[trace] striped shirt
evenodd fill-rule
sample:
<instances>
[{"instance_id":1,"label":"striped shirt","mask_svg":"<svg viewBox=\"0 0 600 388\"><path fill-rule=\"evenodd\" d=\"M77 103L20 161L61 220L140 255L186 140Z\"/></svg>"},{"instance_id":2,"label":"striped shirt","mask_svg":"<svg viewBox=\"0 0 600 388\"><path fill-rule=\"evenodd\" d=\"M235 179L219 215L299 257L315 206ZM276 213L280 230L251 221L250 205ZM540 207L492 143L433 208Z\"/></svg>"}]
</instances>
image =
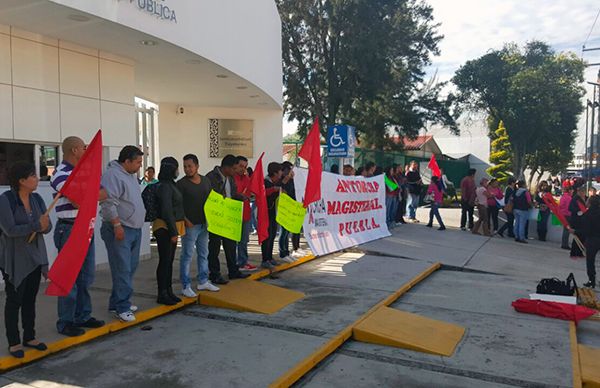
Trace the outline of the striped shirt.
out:
<instances>
[{"instance_id":1,"label":"striped shirt","mask_svg":"<svg viewBox=\"0 0 600 388\"><path fill-rule=\"evenodd\" d=\"M67 179L75 167L66 161L62 161L60 165L55 170L51 178L50 183L51 187L58 193L62 188ZM72 204L70 200L63 196L58 201L55 208L56 214L59 219L72 219L77 217L78 209Z\"/></svg>"}]
</instances>

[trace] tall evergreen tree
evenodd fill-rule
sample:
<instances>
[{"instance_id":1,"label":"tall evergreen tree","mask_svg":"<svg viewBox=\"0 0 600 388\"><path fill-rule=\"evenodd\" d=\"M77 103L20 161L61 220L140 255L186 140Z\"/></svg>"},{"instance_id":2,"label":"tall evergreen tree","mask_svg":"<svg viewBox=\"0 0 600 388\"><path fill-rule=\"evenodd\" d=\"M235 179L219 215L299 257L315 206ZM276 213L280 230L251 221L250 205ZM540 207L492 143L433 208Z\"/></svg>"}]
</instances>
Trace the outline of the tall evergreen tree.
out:
<instances>
[{"instance_id":1,"label":"tall evergreen tree","mask_svg":"<svg viewBox=\"0 0 600 388\"><path fill-rule=\"evenodd\" d=\"M494 165L487 169L487 173L491 176L497 179L504 184L511 175L512 167L511 163L512 152L508 135L505 127L503 121L500 121L497 128L494 132L494 139L491 143L491 151L489 159Z\"/></svg>"}]
</instances>

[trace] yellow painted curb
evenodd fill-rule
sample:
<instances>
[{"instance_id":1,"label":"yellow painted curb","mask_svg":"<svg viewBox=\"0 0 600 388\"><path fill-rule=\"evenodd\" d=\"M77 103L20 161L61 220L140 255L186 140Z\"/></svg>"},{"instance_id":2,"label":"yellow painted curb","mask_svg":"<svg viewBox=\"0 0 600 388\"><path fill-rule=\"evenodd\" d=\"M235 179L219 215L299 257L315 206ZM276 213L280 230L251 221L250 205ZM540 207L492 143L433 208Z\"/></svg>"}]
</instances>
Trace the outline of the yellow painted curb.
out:
<instances>
[{"instance_id":1,"label":"yellow painted curb","mask_svg":"<svg viewBox=\"0 0 600 388\"><path fill-rule=\"evenodd\" d=\"M153 319L179 309L185 306L198 303L198 299L194 298L183 298L182 302L173 306L166 306L160 305L147 310L136 312L136 321L127 323L116 320L108 323L104 326L100 328L87 330L84 335L77 337L67 337L58 341L48 344L48 350L43 352L35 350L29 350L25 352L25 358L19 359L10 356L0 357L0 372L4 372L27 364L50 355L87 342L102 336L134 326ZM292 263L285 263L277 266L272 272L279 272L292 268L317 258L315 255L307 255ZM269 276L272 271L266 270L262 270L251 275L248 279L257 280Z\"/></svg>"},{"instance_id":2,"label":"yellow painted curb","mask_svg":"<svg viewBox=\"0 0 600 388\"><path fill-rule=\"evenodd\" d=\"M579 352L579 346L577 341L576 326L573 321L569 322L570 345L572 356L572 360L573 388L582 388L582 383L581 364Z\"/></svg>"},{"instance_id":3,"label":"yellow painted curb","mask_svg":"<svg viewBox=\"0 0 600 388\"><path fill-rule=\"evenodd\" d=\"M365 320L382 306L388 306L413 287L432 273L441 267L441 263L435 263L405 284L399 289L391 295L385 298L354 322L345 328L310 355L301 361L269 385L273 388L288 387L292 385L333 352L352 336L352 332L354 327Z\"/></svg>"},{"instance_id":4,"label":"yellow painted curb","mask_svg":"<svg viewBox=\"0 0 600 388\"><path fill-rule=\"evenodd\" d=\"M291 263L284 263L277 266L271 271L264 269L254 273L250 275L247 279L254 280L258 280L264 278L268 276L272 273L280 272L300 265L313 260L317 258L317 256L311 255L307 255Z\"/></svg>"},{"instance_id":5,"label":"yellow painted curb","mask_svg":"<svg viewBox=\"0 0 600 388\"><path fill-rule=\"evenodd\" d=\"M48 351L29 350L25 352L25 358L18 359L11 356L7 356L0 358L0 371L3 372L32 362L50 355L64 350L90 341L99 337L131 327L153 319L188 305L197 303L196 298L184 298L179 304L172 306L158 306L144 311L136 312L136 321L127 323L119 321L113 321L100 328L86 330L86 333L77 337L67 337L58 341L48 344Z\"/></svg>"},{"instance_id":6,"label":"yellow painted curb","mask_svg":"<svg viewBox=\"0 0 600 388\"><path fill-rule=\"evenodd\" d=\"M579 344L578 346L581 369L581 378L583 386L587 388L595 388L600 387L600 348L595 348Z\"/></svg>"}]
</instances>

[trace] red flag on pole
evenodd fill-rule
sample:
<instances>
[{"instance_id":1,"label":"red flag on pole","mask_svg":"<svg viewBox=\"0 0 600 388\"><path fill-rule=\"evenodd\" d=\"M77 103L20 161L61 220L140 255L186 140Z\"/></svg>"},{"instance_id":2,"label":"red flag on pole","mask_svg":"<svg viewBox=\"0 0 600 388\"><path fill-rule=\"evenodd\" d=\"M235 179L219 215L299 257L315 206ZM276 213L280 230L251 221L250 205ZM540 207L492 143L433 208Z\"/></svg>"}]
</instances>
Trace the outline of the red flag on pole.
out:
<instances>
[{"instance_id":1,"label":"red flag on pole","mask_svg":"<svg viewBox=\"0 0 600 388\"><path fill-rule=\"evenodd\" d=\"M257 232L259 245L268 238L269 234L268 232L269 222L268 210L265 185L264 180L264 175L262 163L262 159L265 153L263 152L257 162L249 185L248 190L255 195L255 202L257 206Z\"/></svg>"},{"instance_id":2,"label":"red flag on pole","mask_svg":"<svg viewBox=\"0 0 600 388\"><path fill-rule=\"evenodd\" d=\"M46 295L53 296L65 296L69 294L78 275L89 248L90 242L93 236L98 204L102 161L102 134L99 130L61 189L59 193L78 205L78 213L68 240L60 251L47 276L51 281L46 291Z\"/></svg>"},{"instance_id":3,"label":"red flag on pole","mask_svg":"<svg viewBox=\"0 0 600 388\"><path fill-rule=\"evenodd\" d=\"M432 176L442 177L441 176L441 172L434 154L432 154L431 158L428 164L428 168L432 171Z\"/></svg>"},{"instance_id":4,"label":"red flag on pole","mask_svg":"<svg viewBox=\"0 0 600 388\"><path fill-rule=\"evenodd\" d=\"M569 224L566 218L561 212L559 208L559 205L554 198L551 193L547 192L542 197L542 198L544 202L551 212L552 212L565 228L569 229Z\"/></svg>"},{"instance_id":5,"label":"red flag on pole","mask_svg":"<svg viewBox=\"0 0 600 388\"><path fill-rule=\"evenodd\" d=\"M307 136L303 145L298 154L298 156L302 158L308 162L309 168L303 203L304 207L308 207L309 204L320 199L321 197L321 186L322 162L320 152L320 135L319 120L317 116L314 122L312 128Z\"/></svg>"}]
</instances>

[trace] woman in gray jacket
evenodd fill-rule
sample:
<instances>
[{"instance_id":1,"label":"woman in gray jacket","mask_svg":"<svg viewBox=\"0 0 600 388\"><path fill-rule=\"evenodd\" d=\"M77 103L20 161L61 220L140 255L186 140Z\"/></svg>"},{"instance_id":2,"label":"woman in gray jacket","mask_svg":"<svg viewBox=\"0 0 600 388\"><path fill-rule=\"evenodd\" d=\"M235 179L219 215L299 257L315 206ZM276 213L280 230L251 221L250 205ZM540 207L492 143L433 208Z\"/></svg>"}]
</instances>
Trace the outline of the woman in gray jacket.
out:
<instances>
[{"instance_id":1,"label":"woman in gray jacket","mask_svg":"<svg viewBox=\"0 0 600 388\"><path fill-rule=\"evenodd\" d=\"M37 188L39 180L35 173L35 165L28 162L17 162L9 168L9 181L12 188L0 196L0 268L4 278L6 299L4 317L10 354L17 358L24 358L24 346L43 351L47 350L46 345L35 338L35 304L42 274L47 275L48 261L44 239L41 233L50 233L52 226L46 213L46 206L40 195L34 192ZM23 341L21 342L18 325L19 311L21 312L23 332ZM27 242L33 232L37 233L32 242Z\"/></svg>"}]
</instances>

